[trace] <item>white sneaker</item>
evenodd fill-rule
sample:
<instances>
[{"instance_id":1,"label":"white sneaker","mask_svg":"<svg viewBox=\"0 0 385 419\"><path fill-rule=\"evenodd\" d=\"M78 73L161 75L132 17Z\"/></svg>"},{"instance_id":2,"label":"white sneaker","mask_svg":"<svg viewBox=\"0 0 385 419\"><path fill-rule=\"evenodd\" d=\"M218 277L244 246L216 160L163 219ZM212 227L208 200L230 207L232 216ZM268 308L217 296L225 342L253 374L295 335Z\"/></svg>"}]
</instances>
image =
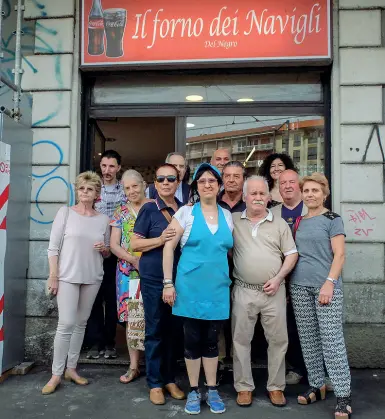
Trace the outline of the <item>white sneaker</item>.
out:
<instances>
[{"instance_id":1,"label":"white sneaker","mask_svg":"<svg viewBox=\"0 0 385 419\"><path fill-rule=\"evenodd\" d=\"M332 392L334 391L334 387L329 377L325 377L325 381L326 391L328 392Z\"/></svg>"},{"instance_id":2,"label":"white sneaker","mask_svg":"<svg viewBox=\"0 0 385 419\"><path fill-rule=\"evenodd\" d=\"M303 377L299 374L293 371L289 371L286 376L285 379L287 385L294 385L299 383Z\"/></svg>"}]
</instances>

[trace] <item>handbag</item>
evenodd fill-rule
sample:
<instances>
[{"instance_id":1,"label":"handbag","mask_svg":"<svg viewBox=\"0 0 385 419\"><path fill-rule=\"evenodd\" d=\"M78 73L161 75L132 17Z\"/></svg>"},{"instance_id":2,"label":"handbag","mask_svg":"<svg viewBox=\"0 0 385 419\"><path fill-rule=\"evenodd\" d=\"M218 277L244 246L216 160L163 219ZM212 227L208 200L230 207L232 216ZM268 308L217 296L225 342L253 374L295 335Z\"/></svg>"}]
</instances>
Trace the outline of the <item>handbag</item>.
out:
<instances>
[{"instance_id":1,"label":"handbag","mask_svg":"<svg viewBox=\"0 0 385 419\"><path fill-rule=\"evenodd\" d=\"M136 293L135 298L127 300L127 309L128 315L126 329L127 339L129 343L130 348L139 350L144 351L145 326L144 315L144 309L143 302L140 298L140 282L139 280L138 288Z\"/></svg>"},{"instance_id":2,"label":"handbag","mask_svg":"<svg viewBox=\"0 0 385 419\"><path fill-rule=\"evenodd\" d=\"M59 263L60 254L62 249L64 238L65 233L68 219L69 213L69 207L66 207L65 219L64 222L62 234L61 239L59 244L58 255L58 261ZM52 299L56 297L56 295L51 292L48 287L48 283L49 281L47 278L45 286L45 292L46 296L50 299Z\"/></svg>"},{"instance_id":3,"label":"handbag","mask_svg":"<svg viewBox=\"0 0 385 419\"><path fill-rule=\"evenodd\" d=\"M303 216L298 216L296 220L293 228L293 237L295 241L295 239L296 233L299 227L300 223L303 218Z\"/></svg>"}]
</instances>

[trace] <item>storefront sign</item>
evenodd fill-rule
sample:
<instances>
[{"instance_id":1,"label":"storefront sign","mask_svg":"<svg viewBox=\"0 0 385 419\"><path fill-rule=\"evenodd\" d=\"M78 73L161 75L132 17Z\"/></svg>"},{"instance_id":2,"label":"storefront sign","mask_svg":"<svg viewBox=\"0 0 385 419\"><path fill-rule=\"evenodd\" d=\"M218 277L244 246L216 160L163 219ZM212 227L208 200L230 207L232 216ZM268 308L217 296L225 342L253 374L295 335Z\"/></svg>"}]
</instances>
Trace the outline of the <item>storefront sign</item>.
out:
<instances>
[{"instance_id":1,"label":"storefront sign","mask_svg":"<svg viewBox=\"0 0 385 419\"><path fill-rule=\"evenodd\" d=\"M10 145L4 143L0 141L0 377L2 372L3 349L4 343L4 330L3 326L4 312L4 270L6 247L6 217L9 195L10 173Z\"/></svg>"},{"instance_id":2,"label":"storefront sign","mask_svg":"<svg viewBox=\"0 0 385 419\"><path fill-rule=\"evenodd\" d=\"M82 66L95 66L174 63L242 62L265 61L263 62L326 60L331 58L330 0L205 0L82 0Z\"/></svg>"}]
</instances>

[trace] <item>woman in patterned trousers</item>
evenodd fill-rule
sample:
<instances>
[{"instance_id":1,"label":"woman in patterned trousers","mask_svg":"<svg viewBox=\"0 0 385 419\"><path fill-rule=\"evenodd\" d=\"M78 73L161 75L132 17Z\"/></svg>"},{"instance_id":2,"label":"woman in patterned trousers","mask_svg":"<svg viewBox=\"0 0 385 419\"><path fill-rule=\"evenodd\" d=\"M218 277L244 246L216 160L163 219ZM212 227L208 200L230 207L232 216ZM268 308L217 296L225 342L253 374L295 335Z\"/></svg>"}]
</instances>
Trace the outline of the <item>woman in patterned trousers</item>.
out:
<instances>
[{"instance_id":1,"label":"woman in patterned trousers","mask_svg":"<svg viewBox=\"0 0 385 419\"><path fill-rule=\"evenodd\" d=\"M302 350L307 370L310 387L308 391L298 397L298 403L304 405L310 404L320 400L324 400L326 396L324 362L333 385L337 400L335 411L335 418L339 419L351 416L351 379L343 332L343 296L341 274L344 262L344 246L345 236L343 223L341 217L325 208L324 203L330 193L328 181L324 175L314 172L311 176L304 177L301 183L301 188L304 202L309 211L307 215L298 219L294 228L294 234L299 256L297 265L291 277L290 290Z\"/></svg>"}]
</instances>

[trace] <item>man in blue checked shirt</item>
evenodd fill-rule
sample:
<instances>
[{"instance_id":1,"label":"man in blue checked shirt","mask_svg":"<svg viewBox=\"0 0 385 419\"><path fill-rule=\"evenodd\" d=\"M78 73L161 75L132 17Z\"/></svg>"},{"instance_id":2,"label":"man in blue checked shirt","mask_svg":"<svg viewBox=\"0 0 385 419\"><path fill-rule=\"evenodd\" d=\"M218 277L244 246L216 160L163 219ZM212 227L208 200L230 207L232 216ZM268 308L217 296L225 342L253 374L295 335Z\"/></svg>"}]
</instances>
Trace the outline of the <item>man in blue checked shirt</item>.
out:
<instances>
[{"instance_id":1,"label":"man in blue checked shirt","mask_svg":"<svg viewBox=\"0 0 385 419\"><path fill-rule=\"evenodd\" d=\"M101 287L95 301L87 327L87 343L92 347L87 355L87 359L98 359L101 355L108 359L117 357L115 346L115 341L117 318L116 287L116 272L117 260L115 255L112 255L108 258L104 259L104 275ZM121 169L121 157L115 150L109 150L102 153L100 165L102 175L102 186L100 198L95 204L95 210L106 215L111 219L117 207L125 203L126 199L123 186L117 179L117 175Z\"/></svg>"}]
</instances>

